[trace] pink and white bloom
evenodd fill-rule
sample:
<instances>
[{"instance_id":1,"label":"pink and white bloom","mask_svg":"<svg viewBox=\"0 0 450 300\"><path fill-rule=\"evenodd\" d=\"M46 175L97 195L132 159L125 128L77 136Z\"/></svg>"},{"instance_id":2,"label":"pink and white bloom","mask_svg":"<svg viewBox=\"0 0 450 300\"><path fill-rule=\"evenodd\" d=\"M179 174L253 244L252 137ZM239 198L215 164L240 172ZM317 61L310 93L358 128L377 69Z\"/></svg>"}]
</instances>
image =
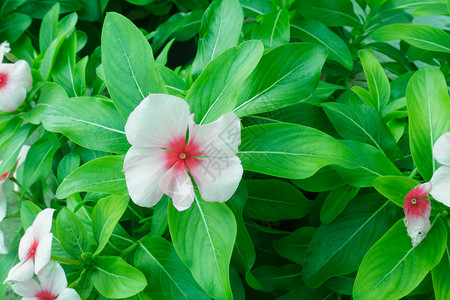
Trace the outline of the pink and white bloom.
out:
<instances>
[{"instance_id":1,"label":"pink and white bloom","mask_svg":"<svg viewBox=\"0 0 450 300\"><path fill-rule=\"evenodd\" d=\"M152 94L143 100L130 115L125 126L126 137L132 146L127 152L124 163L125 178L131 199L138 205L146 207L154 206L161 198L164 193L172 198L174 206L180 211L185 210L190 207L194 199L194 193L193 184L189 175L193 177L203 199L212 202L223 202L228 200L235 192L241 179L243 172L240 160L236 155L241 141L240 130L240 119L232 112L222 115L218 120L206 125L195 125L187 103L182 99L174 96L162 94Z\"/></svg>"},{"instance_id":2,"label":"pink and white bloom","mask_svg":"<svg viewBox=\"0 0 450 300\"><path fill-rule=\"evenodd\" d=\"M17 282L11 286L15 293L23 297L24 300L51 300L55 299L62 300L82 300L75 290L67 287L67 280L63 268L58 263L51 261L37 274L40 284L32 278L24 282Z\"/></svg>"},{"instance_id":3,"label":"pink and white bloom","mask_svg":"<svg viewBox=\"0 0 450 300\"><path fill-rule=\"evenodd\" d=\"M5 282L11 282L26 281L32 278L34 274L38 274L46 264L50 261L51 253L51 249L53 234L50 232L52 224L52 218L54 211L54 209L47 208L39 213L31 226L26 229L25 233L20 242L19 247L19 258L20 262L12 268L9 272Z\"/></svg>"},{"instance_id":4,"label":"pink and white bloom","mask_svg":"<svg viewBox=\"0 0 450 300\"><path fill-rule=\"evenodd\" d=\"M430 193L433 198L438 201L449 207L450 207L450 131L440 136L434 145L433 150L433 156L439 163L443 165L435 171L430 181L431 185Z\"/></svg>"},{"instance_id":5,"label":"pink and white bloom","mask_svg":"<svg viewBox=\"0 0 450 300\"><path fill-rule=\"evenodd\" d=\"M430 201L427 197L431 187L430 183L423 183L413 188L406 196L404 202L404 209L405 217L404 221L407 228L407 234L411 237L412 243L414 247L418 245L425 237L431 227L429 218L431 213L431 206Z\"/></svg>"},{"instance_id":6,"label":"pink and white bloom","mask_svg":"<svg viewBox=\"0 0 450 300\"><path fill-rule=\"evenodd\" d=\"M2 63L4 53L10 52L9 44L5 42L0 45L0 111L13 112L22 104L26 97L27 91L31 89L32 85L32 77L30 67L25 60L20 60L14 63Z\"/></svg>"}]
</instances>

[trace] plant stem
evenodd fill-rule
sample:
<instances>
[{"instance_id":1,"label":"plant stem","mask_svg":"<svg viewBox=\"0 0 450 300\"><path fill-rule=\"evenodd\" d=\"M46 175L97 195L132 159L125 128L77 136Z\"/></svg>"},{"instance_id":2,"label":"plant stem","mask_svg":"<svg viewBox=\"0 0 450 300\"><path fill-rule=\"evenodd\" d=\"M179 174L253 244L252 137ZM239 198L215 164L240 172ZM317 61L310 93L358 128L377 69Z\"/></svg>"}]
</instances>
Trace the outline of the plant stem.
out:
<instances>
[{"instance_id":1,"label":"plant stem","mask_svg":"<svg viewBox=\"0 0 450 300\"><path fill-rule=\"evenodd\" d=\"M64 258L59 257L55 256L51 256L51 259L58 262L66 264L75 265L81 265L81 263L80 261Z\"/></svg>"}]
</instances>

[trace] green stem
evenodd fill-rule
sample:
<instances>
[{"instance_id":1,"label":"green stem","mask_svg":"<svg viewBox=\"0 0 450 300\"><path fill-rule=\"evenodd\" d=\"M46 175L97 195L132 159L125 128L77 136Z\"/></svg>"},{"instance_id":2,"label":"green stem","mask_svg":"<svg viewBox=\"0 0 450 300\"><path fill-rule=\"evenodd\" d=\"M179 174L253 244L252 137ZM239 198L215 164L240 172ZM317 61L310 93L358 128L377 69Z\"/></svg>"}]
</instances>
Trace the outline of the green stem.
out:
<instances>
[{"instance_id":1,"label":"green stem","mask_svg":"<svg viewBox=\"0 0 450 300\"><path fill-rule=\"evenodd\" d=\"M414 178L416 175L418 171L418 170L416 167L410 174L408 177L409 178Z\"/></svg>"},{"instance_id":2,"label":"green stem","mask_svg":"<svg viewBox=\"0 0 450 300\"><path fill-rule=\"evenodd\" d=\"M12 218L20 218L20 214L11 214L13 215L9 215L5 216L5 219Z\"/></svg>"},{"instance_id":3,"label":"green stem","mask_svg":"<svg viewBox=\"0 0 450 300\"><path fill-rule=\"evenodd\" d=\"M74 260L60 257L55 256L51 256L51 260L53 260L61 263L73 265L81 265L81 262L79 261Z\"/></svg>"},{"instance_id":4,"label":"green stem","mask_svg":"<svg viewBox=\"0 0 450 300\"><path fill-rule=\"evenodd\" d=\"M139 242L137 242L135 243L124 250L122 251L121 256L124 257L125 257L130 253L136 249L139 244Z\"/></svg>"}]
</instances>

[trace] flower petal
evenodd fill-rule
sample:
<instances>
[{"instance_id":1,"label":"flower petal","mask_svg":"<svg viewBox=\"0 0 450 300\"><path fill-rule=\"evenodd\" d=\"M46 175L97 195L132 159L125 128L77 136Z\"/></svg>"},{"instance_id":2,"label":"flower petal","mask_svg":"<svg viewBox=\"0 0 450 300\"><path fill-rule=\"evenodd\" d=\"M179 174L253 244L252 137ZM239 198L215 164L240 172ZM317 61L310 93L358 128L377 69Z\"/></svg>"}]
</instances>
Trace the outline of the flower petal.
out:
<instances>
[{"instance_id":1,"label":"flower petal","mask_svg":"<svg viewBox=\"0 0 450 300\"><path fill-rule=\"evenodd\" d=\"M63 290L56 299L59 300L81 300L80 296L78 294L74 289L70 288L67 288Z\"/></svg>"},{"instance_id":2,"label":"flower petal","mask_svg":"<svg viewBox=\"0 0 450 300\"><path fill-rule=\"evenodd\" d=\"M14 292L20 296L25 297L35 297L35 295L42 291L42 289L40 285L34 280L33 279L29 279L29 280L22 282L18 282L12 285L11 287L14 291Z\"/></svg>"},{"instance_id":3,"label":"flower petal","mask_svg":"<svg viewBox=\"0 0 450 300\"><path fill-rule=\"evenodd\" d=\"M11 49L9 44L8 41L5 41L0 44L0 63L2 63L4 56L5 53L9 53Z\"/></svg>"},{"instance_id":4,"label":"flower petal","mask_svg":"<svg viewBox=\"0 0 450 300\"><path fill-rule=\"evenodd\" d=\"M12 268L9 272L7 277L4 282L19 282L26 281L32 278L34 274L34 264L32 259L28 259L30 260L21 261Z\"/></svg>"},{"instance_id":5,"label":"flower petal","mask_svg":"<svg viewBox=\"0 0 450 300\"><path fill-rule=\"evenodd\" d=\"M52 225L52 217L55 210L50 208L47 208L40 212L36 217L32 225L33 235L35 239L36 240L40 242L40 239L45 236L47 236L51 229Z\"/></svg>"},{"instance_id":6,"label":"flower petal","mask_svg":"<svg viewBox=\"0 0 450 300\"><path fill-rule=\"evenodd\" d=\"M241 142L241 135L240 120L233 111L222 116L212 123L204 125L196 125L193 120L193 114L189 119L189 144L194 143L199 146L199 150L203 155L215 157L232 156L238 152L238 147Z\"/></svg>"},{"instance_id":7,"label":"flower petal","mask_svg":"<svg viewBox=\"0 0 450 300\"><path fill-rule=\"evenodd\" d=\"M59 295L63 290L67 288L67 281L65 273L62 267L56 262L51 261L47 263L37 275L43 289L55 295Z\"/></svg>"},{"instance_id":8,"label":"flower petal","mask_svg":"<svg viewBox=\"0 0 450 300\"><path fill-rule=\"evenodd\" d=\"M49 263L51 256L51 250L53 235L52 233L47 234L46 236L42 236L36 249L36 254L34 258L35 264L35 273L38 274L45 265Z\"/></svg>"},{"instance_id":9,"label":"flower petal","mask_svg":"<svg viewBox=\"0 0 450 300\"><path fill-rule=\"evenodd\" d=\"M26 229L24 235L21 239L19 245L18 253L19 259L20 260L22 261L26 259L30 249L35 241L34 239L32 226Z\"/></svg>"},{"instance_id":10,"label":"flower petal","mask_svg":"<svg viewBox=\"0 0 450 300\"><path fill-rule=\"evenodd\" d=\"M441 164L450 166L450 132L447 132L439 137L433 147L433 155L436 160Z\"/></svg>"},{"instance_id":11,"label":"flower petal","mask_svg":"<svg viewBox=\"0 0 450 300\"><path fill-rule=\"evenodd\" d=\"M3 194L3 184L0 183L0 222L5 218L7 209L7 202L6 198Z\"/></svg>"},{"instance_id":12,"label":"flower petal","mask_svg":"<svg viewBox=\"0 0 450 300\"><path fill-rule=\"evenodd\" d=\"M15 62L13 66L14 66L10 73L9 74L9 79L15 84L22 87L26 90L28 91L32 86L33 81L29 64L24 60L20 60L16 62Z\"/></svg>"},{"instance_id":13,"label":"flower petal","mask_svg":"<svg viewBox=\"0 0 450 300\"><path fill-rule=\"evenodd\" d=\"M16 169L20 167L25 161L27 154L30 148L31 147L27 145L23 145L20 151L18 156Z\"/></svg>"},{"instance_id":14,"label":"flower petal","mask_svg":"<svg viewBox=\"0 0 450 300\"><path fill-rule=\"evenodd\" d=\"M26 89L20 86L13 83L8 83L2 88L0 88L0 111L4 111L9 112L15 111L22 103L26 97Z\"/></svg>"},{"instance_id":15,"label":"flower petal","mask_svg":"<svg viewBox=\"0 0 450 300\"><path fill-rule=\"evenodd\" d=\"M430 181L431 185L430 195L436 200L440 202L449 207L450 207L450 166L443 166L436 170L432 177Z\"/></svg>"},{"instance_id":16,"label":"flower petal","mask_svg":"<svg viewBox=\"0 0 450 300\"><path fill-rule=\"evenodd\" d=\"M429 219L429 215L428 213L428 218L424 217L419 217L411 215L408 215L405 219L405 224L407 228L407 232L410 237L411 237L412 244L414 247L418 245L426 236L431 227Z\"/></svg>"},{"instance_id":17,"label":"flower petal","mask_svg":"<svg viewBox=\"0 0 450 300\"><path fill-rule=\"evenodd\" d=\"M164 162L164 159L166 150L158 148L141 148L132 146L128 151L125 157L124 164L124 169L127 187L131 198L136 204L145 207L154 206L162 197L163 193L160 187L160 180L166 169Z\"/></svg>"},{"instance_id":18,"label":"flower petal","mask_svg":"<svg viewBox=\"0 0 450 300\"><path fill-rule=\"evenodd\" d=\"M180 171L176 168L172 168L166 172L161 179L161 188L165 194L172 198L173 204L178 211L182 211L188 209L191 205L194 199L194 192L192 182L188 174L184 171Z\"/></svg>"},{"instance_id":19,"label":"flower petal","mask_svg":"<svg viewBox=\"0 0 450 300\"><path fill-rule=\"evenodd\" d=\"M189 169L193 177L202 197L205 201L216 202L224 202L231 198L238 186L242 178L243 170L240 160L236 155L231 157L225 157L221 158L209 157L200 159L200 163L193 168Z\"/></svg>"},{"instance_id":20,"label":"flower petal","mask_svg":"<svg viewBox=\"0 0 450 300\"><path fill-rule=\"evenodd\" d=\"M4 241L4 235L2 231L0 229L0 254L6 254L8 253L8 249L5 244Z\"/></svg>"},{"instance_id":21,"label":"flower petal","mask_svg":"<svg viewBox=\"0 0 450 300\"><path fill-rule=\"evenodd\" d=\"M189 105L182 99L174 96L163 94L151 94L140 103L130 115L125 126L125 130L127 138L131 145L141 147L165 147L177 138L185 138L187 130L189 114Z\"/></svg>"}]
</instances>

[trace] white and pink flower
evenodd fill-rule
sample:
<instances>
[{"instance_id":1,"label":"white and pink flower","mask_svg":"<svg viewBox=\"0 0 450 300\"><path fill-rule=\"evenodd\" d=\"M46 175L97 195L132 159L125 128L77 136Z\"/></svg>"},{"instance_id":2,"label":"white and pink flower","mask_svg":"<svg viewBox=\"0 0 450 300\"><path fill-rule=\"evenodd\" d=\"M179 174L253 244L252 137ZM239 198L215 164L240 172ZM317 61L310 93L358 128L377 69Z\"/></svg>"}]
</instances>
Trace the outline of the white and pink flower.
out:
<instances>
[{"instance_id":1,"label":"white and pink flower","mask_svg":"<svg viewBox=\"0 0 450 300\"><path fill-rule=\"evenodd\" d=\"M30 67L26 61L20 60L14 63L2 63L4 53L10 52L9 44L5 42L0 45L0 111L13 112L22 104L26 97L27 91L31 89L33 83Z\"/></svg>"},{"instance_id":2,"label":"white and pink flower","mask_svg":"<svg viewBox=\"0 0 450 300\"><path fill-rule=\"evenodd\" d=\"M440 202L449 207L450 207L450 132L448 132L439 137L439 138L434 145L433 150L433 156L439 163L443 165L435 171L430 181L431 185L430 195L436 200Z\"/></svg>"},{"instance_id":3,"label":"white and pink flower","mask_svg":"<svg viewBox=\"0 0 450 300\"><path fill-rule=\"evenodd\" d=\"M51 300L55 299L60 300L74 300L81 299L75 290L67 287L67 280L63 269L57 262L50 262L36 274L40 284L33 279L22 282L17 282L11 286L15 293L23 297L23 299L30 300Z\"/></svg>"},{"instance_id":4,"label":"white and pink flower","mask_svg":"<svg viewBox=\"0 0 450 300\"><path fill-rule=\"evenodd\" d=\"M162 94L152 94L143 100L129 116L125 128L127 138L132 146L127 153L124 162L124 168L127 186L132 200L138 205L147 207L154 206L161 198L164 193L172 198L174 206L180 211L189 208L194 199L194 188L189 174L193 177L203 199L212 202L223 202L228 200L235 192L241 179L243 172L240 160L236 155L241 141L240 130L240 120L233 111L222 116L217 120L207 125L199 125L195 124L188 105L183 99L173 96Z\"/></svg>"},{"instance_id":5,"label":"white and pink flower","mask_svg":"<svg viewBox=\"0 0 450 300\"><path fill-rule=\"evenodd\" d=\"M20 262L12 268L9 272L5 282L11 282L26 281L32 278L34 274L38 274L50 260L51 256L51 250L53 235L50 231L52 224L52 218L54 211L54 209L47 208L39 213L31 226L26 229L25 233L20 242L19 247L19 258Z\"/></svg>"},{"instance_id":6,"label":"white and pink flower","mask_svg":"<svg viewBox=\"0 0 450 300\"><path fill-rule=\"evenodd\" d=\"M412 244L415 248L425 237L431 227L429 218L431 213L431 206L430 201L427 197L431 187L430 183L423 183L415 187L409 192L405 198L404 203L404 209L405 217L404 221L407 228L407 233L411 238Z\"/></svg>"}]
</instances>

